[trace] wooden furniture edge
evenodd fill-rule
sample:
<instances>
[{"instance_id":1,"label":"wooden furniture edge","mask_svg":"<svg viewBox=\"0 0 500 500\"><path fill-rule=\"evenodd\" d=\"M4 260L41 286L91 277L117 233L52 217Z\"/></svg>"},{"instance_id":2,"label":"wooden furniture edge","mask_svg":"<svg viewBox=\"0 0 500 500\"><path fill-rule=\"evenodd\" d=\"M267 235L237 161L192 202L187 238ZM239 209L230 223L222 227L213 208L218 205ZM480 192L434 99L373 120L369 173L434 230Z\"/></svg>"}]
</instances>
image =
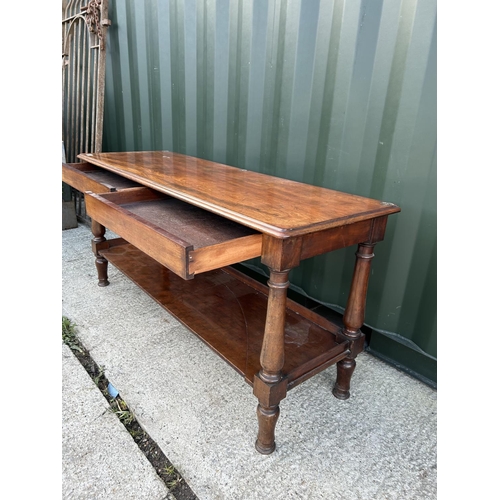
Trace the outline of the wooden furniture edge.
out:
<instances>
[{"instance_id":1,"label":"wooden furniture edge","mask_svg":"<svg viewBox=\"0 0 500 500\"><path fill-rule=\"evenodd\" d=\"M106 169L133 181L211 212L234 221L268 235L281 239L303 235L327 229L346 225L369 219L399 212L400 208L395 204L388 202L382 202L379 208L349 215L330 220L291 229L283 229L237 212L200 198L183 191L160 184L144 177L127 171L115 166L110 165L96 157L88 154L79 154L78 158ZM222 164L218 165L232 169L237 168ZM274 177L258 172L253 173L268 177ZM302 184L295 181L289 181L298 184Z\"/></svg>"}]
</instances>

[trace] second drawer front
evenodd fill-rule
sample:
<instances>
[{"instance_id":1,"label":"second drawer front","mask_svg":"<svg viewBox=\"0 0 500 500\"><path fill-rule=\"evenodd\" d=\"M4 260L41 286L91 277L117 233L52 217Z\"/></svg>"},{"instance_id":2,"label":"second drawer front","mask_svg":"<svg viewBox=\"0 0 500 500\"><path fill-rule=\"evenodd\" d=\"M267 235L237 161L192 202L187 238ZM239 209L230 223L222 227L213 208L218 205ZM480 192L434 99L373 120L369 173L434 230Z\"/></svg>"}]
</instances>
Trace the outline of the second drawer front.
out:
<instances>
[{"instance_id":1,"label":"second drawer front","mask_svg":"<svg viewBox=\"0 0 500 500\"><path fill-rule=\"evenodd\" d=\"M62 181L69 185L78 191L83 192L90 191L96 193L102 193L115 191L139 186L140 185L111 172L106 171L106 170L87 163L62 163Z\"/></svg>"}]
</instances>

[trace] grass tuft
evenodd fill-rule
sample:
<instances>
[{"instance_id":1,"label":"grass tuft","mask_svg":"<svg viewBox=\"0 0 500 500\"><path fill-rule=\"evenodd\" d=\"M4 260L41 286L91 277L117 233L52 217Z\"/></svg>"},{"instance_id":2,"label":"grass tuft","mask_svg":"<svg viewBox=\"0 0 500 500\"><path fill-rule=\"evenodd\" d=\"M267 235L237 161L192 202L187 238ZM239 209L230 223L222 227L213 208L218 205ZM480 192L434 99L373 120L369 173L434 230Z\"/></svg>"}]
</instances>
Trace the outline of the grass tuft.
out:
<instances>
[{"instance_id":1,"label":"grass tuft","mask_svg":"<svg viewBox=\"0 0 500 500\"><path fill-rule=\"evenodd\" d=\"M73 351L77 351L81 353L84 351L80 346L76 336L76 330L75 332L76 325L70 321L67 317L63 316L62 319L62 339L65 344Z\"/></svg>"},{"instance_id":2,"label":"grass tuft","mask_svg":"<svg viewBox=\"0 0 500 500\"><path fill-rule=\"evenodd\" d=\"M128 408L127 404L122 399L117 397L113 399L110 403L110 411L115 414L124 425L129 425L134 422L135 418L132 412Z\"/></svg>"}]
</instances>

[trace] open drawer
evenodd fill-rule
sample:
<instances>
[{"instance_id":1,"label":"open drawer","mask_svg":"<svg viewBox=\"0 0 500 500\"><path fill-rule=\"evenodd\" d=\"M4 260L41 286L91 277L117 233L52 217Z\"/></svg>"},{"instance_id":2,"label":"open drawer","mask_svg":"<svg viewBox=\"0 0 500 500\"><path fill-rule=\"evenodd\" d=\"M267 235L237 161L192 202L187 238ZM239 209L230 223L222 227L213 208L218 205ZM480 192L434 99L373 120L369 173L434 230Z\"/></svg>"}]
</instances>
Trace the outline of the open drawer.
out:
<instances>
[{"instance_id":1,"label":"open drawer","mask_svg":"<svg viewBox=\"0 0 500 500\"><path fill-rule=\"evenodd\" d=\"M83 192L90 191L97 193L111 192L123 189L140 186L139 184L97 166L86 162L82 163L62 163L62 181L79 191Z\"/></svg>"},{"instance_id":2,"label":"open drawer","mask_svg":"<svg viewBox=\"0 0 500 500\"><path fill-rule=\"evenodd\" d=\"M139 187L121 191L98 194L87 191L85 198L87 212L92 219L115 233L184 279L191 279L197 274L260 256L262 244L262 235L254 230L146 187ZM119 247L113 246L112 250L119 252Z\"/></svg>"}]
</instances>

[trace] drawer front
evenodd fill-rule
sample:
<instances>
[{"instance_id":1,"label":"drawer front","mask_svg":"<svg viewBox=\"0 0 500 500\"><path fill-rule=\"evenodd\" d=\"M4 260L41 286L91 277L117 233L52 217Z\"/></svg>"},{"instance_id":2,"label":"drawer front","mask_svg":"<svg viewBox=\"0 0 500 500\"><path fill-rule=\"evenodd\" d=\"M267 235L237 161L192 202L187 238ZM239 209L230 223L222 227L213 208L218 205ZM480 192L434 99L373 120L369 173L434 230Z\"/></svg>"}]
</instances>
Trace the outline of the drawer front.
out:
<instances>
[{"instance_id":1,"label":"drawer front","mask_svg":"<svg viewBox=\"0 0 500 500\"><path fill-rule=\"evenodd\" d=\"M218 244L191 250L189 253L189 273L193 276L200 273L217 269L260 256L262 251L262 234L258 233L251 235L242 237Z\"/></svg>"},{"instance_id":2,"label":"drawer front","mask_svg":"<svg viewBox=\"0 0 500 500\"><path fill-rule=\"evenodd\" d=\"M99 194L86 192L86 201L87 212L92 219L108 228L145 253L184 279L191 279L197 274L253 258L261 255L262 235L248 228L147 188L142 187L123 191Z\"/></svg>"},{"instance_id":3,"label":"drawer front","mask_svg":"<svg viewBox=\"0 0 500 500\"><path fill-rule=\"evenodd\" d=\"M79 191L84 193L88 191L99 193L111 192L123 189L140 186L135 183L116 174L109 172L104 169L95 166L88 163L62 163L62 181Z\"/></svg>"}]
</instances>

